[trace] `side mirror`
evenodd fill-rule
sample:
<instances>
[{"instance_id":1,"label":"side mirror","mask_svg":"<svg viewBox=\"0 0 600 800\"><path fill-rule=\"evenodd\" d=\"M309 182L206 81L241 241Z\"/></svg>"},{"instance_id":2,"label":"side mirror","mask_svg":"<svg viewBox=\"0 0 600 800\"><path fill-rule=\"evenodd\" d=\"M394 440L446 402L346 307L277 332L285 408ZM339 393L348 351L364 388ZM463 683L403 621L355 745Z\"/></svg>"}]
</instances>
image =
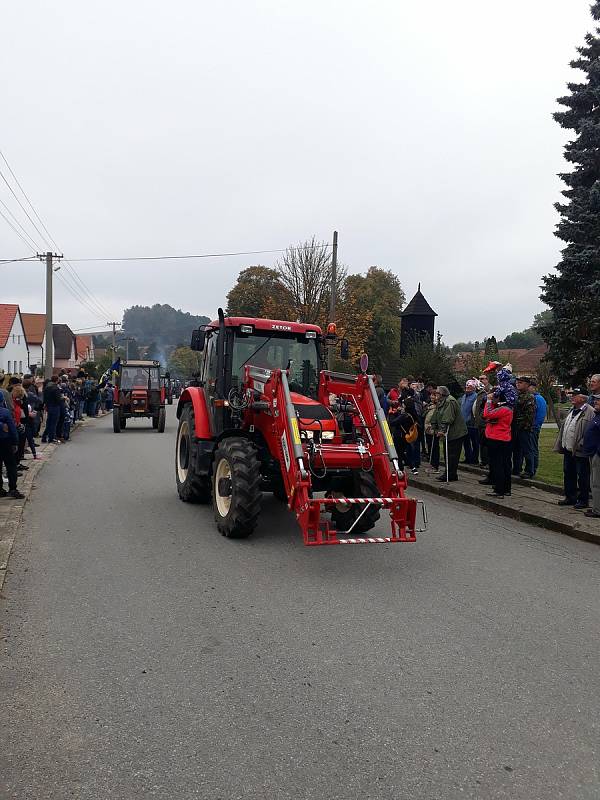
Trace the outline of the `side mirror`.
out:
<instances>
[{"instance_id":1,"label":"side mirror","mask_svg":"<svg viewBox=\"0 0 600 800\"><path fill-rule=\"evenodd\" d=\"M192 332L191 342L190 346L191 350L199 352L203 351L205 342L205 330L197 329Z\"/></svg>"},{"instance_id":2,"label":"side mirror","mask_svg":"<svg viewBox=\"0 0 600 800\"><path fill-rule=\"evenodd\" d=\"M350 355L350 347L348 339L345 338L341 340L340 347L340 356L342 360L348 360Z\"/></svg>"}]
</instances>

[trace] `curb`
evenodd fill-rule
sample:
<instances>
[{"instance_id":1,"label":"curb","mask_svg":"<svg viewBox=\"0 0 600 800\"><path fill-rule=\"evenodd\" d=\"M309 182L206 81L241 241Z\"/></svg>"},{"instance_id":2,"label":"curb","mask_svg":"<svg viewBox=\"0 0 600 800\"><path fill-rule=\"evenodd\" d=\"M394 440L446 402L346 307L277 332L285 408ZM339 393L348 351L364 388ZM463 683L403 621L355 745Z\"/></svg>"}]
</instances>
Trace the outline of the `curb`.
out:
<instances>
[{"instance_id":1,"label":"curb","mask_svg":"<svg viewBox=\"0 0 600 800\"><path fill-rule=\"evenodd\" d=\"M0 502L0 591L2 590L6 576L10 557L18 529L22 520L25 505L28 501L35 486L35 479L49 460L59 445L49 443L38 447L38 452L44 454L47 458L37 461L29 459L27 464L29 468L25 475L20 476L18 488L26 497L21 500L16 500L3 498ZM86 421L79 421L72 426L71 435L85 425Z\"/></svg>"},{"instance_id":2,"label":"curb","mask_svg":"<svg viewBox=\"0 0 600 800\"><path fill-rule=\"evenodd\" d=\"M577 522L567 523L562 520L531 511L521 507L511 505L506 501L502 502L496 501L492 498L478 496L443 483L436 485L422 478L410 476L409 488L423 490L442 497L478 507L501 516L509 517L513 519L567 535L591 543L600 544L600 527L597 533L588 530ZM514 496L512 502L516 502Z\"/></svg>"},{"instance_id":3,"label":"curb","mask_svg":"<svg viewBox=\"0 0 600 800\"><path fill-rule=\"evenodd\" d=\"M557 485L548 483L535 479L521 478L517 476L513 476L513 481L515 481L518 486L535 488L541 491L545 491L559 496L563 496L563 488ZM465 470L464 471L481 476L486 475L486 470L480 467L473 465L460 463L459 466L459 471Z\"/></svg>"}]
</instances>

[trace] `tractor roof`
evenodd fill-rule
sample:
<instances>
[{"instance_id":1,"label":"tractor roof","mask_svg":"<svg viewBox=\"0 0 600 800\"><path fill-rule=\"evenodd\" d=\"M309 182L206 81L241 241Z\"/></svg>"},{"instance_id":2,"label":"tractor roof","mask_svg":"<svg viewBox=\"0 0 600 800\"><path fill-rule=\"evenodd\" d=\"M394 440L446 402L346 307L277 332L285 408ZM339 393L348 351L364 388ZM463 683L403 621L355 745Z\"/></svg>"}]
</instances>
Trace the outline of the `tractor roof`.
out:
<instances>
[{"instance_id":1,"label":"tractor roof","mask_svg":"<svg viewBox=\"0 0 600 800\"><path fill-rule=\"evenodd\" d=\"M229 327L238 327L241 325L252 325L256 330L274 332L288 332L301 334L310 331L315 331L319 336L322 332L318 325L270 319L238 317L225 317L225 325ZM218 320L210 323L208 327L218 328Z\"/></svg>"},{"instance_id":2,"label":"tractor roof","mask_svg":"<svg viewBox=\"0 0 600 800\"><path fill-rule=\"evenodd\" d=\"M142 360L130 360L121 362L121 366L126 367L160 367L160 361Z\"/></svg>"}]
</instances>

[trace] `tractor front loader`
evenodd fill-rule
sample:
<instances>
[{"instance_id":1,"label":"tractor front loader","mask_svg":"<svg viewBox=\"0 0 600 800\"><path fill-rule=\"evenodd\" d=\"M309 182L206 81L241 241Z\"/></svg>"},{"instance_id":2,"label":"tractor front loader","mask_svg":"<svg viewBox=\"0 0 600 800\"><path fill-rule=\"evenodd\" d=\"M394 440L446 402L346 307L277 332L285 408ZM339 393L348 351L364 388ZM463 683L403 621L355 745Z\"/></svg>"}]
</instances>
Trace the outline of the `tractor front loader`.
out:
<instances>
[{"instance_id":1,"label":"tractor front loader","mask_svg":"<svg viewBox=\"0 0 600 800\"><path fill-rule=\"evenodd\" d=\"M179 424L176 454L176 481L181 500L213 503L216 525L223 535L238 539L249 535L257 525L264 490L285 501L299 523L305 546L416 542L417 500L406 496L407 477L400 468L397 453L371 377L365 373L354 376L324 370L322 347L326 340L317 326L271 320L225 318L220 310L219 319L195 335L191 345L205 353L199 387L188 387L181 395L178 407ZM384 509L389 512L390 536L368 536Z\"/></svg>"}]
</instances>

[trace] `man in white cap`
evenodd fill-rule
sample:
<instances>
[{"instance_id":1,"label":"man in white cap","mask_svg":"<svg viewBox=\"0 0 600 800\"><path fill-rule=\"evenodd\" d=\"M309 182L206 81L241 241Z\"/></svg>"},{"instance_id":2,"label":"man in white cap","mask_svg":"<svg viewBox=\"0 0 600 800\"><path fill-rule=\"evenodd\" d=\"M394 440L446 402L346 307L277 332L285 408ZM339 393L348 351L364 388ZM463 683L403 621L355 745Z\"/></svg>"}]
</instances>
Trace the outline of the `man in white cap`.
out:
<instances>
[{"instance_id":1,"label":"man in white cap","mask_svg":"<svg viewBox=\"0 0 600 800\"><path fill-rule=\"evenodd\" d=\"M565 498L557 503L562 506L572 506L578 510L584 510L588 508L590 489L590 460L584 449L584 437L589 424L594 417L594 409L587 403L588 393L586 387L575 387L568 393L573 407L561 425L553 451L563 453L563 469Z\"/></svg>"}]
</instances>

